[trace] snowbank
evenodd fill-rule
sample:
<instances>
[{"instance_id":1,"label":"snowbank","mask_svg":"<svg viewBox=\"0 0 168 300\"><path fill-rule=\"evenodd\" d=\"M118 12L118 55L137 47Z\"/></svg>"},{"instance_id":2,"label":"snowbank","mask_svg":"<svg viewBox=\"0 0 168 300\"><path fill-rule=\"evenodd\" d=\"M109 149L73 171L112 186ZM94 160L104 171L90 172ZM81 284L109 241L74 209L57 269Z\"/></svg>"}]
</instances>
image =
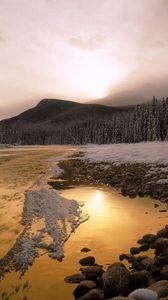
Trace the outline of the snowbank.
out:
<instances>
[{"instance_id":1,"label":"snowbank","mask_svg":"<svg viewBox=\"0 0 168 300\"><path fill-rule=\"evenodd\" d=\"M109 162L121 164L124 163L140 163L159 164L168 165L168 142L145 142L147 143L127 144L119 144L93 145L91 144L82 149L85 151L84 158L90 160L94 162Z\"/></svg>"}]
</instances>

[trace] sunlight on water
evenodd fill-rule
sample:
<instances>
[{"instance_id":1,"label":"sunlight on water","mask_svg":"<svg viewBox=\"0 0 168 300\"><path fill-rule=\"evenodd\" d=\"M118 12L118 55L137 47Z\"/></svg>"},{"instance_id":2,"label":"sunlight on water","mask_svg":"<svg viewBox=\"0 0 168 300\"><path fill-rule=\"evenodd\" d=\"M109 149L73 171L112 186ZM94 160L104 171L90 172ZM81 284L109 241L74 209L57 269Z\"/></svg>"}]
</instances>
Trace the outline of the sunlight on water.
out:
<instances>
[{"instance_id":1,"label":"sunlight on water","mask_svg":"<svg viewBox=\"0 0 168 300\"><path fill-rule=\"evenodd\" d=\"M72 293L75 285L65 284L63 278L73 273L77 273L80 267L78 260L88 255L80 251L82 247L88 247L92 250L88 254L95 256L96 262L105 266L118 260L119 254L129 252L130 247L136 246L136 241L143 235L150 232L154 233L167 223L167 212L159 213L159 209L164 209L166 206L158 201L147 198L138 198L132 199L124 197L112 188L93 187L87 186L85 187L79 186L72 189L64 190L59 193L64 197L70 199L75 199L85 203L84 209L89 213L90 217L88 221L81 224L66 243L64 249L65 257L62 263L50 258L45 254L38 258L21 279L19 279L19 274L14 272L8 273L2 282L0 282L0 292L6 291L9 294L20 286L19 291L10 296L10 300L22 300L26 294L28 300L44 300L48 299L53 300L73 300ZM3 257L14 243L19 233L23 230L23 226L19 224L23 207L24 199L24 191L31 186L33 182L39 175L44 174L48 168L47 159L54 156L54 150L48 152L36 151L23 154L22 151L12 156L12 159L1 164L0 173L0 255ZM39 230L40 223L35 221L33 224L33 230ZM28 288L23 289L24 284L28 281L30 283ZM154 208L154 203L160 204L159 208ZM64 153L60 149L59 153Z\"/></svg>"}]
</instances>

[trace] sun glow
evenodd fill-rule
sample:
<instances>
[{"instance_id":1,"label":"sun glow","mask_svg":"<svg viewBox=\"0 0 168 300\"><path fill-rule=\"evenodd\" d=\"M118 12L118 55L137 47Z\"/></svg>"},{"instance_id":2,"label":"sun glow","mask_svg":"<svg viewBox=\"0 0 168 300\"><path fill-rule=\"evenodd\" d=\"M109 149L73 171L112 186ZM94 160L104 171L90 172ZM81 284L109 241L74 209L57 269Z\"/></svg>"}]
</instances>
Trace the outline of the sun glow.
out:
<instances>
[{"instance_id":1,"label":"sun glow","mask_svg":"<svg viewBox=\"0 0 168 300\"><path fill-rule=\"evenodd\" d=\"M71 83L72 87L80 93L90 98L101 98L106 97L108 93L109 87L116 84L123 76L123 70L118 66L114 64L110 65L109 64L104 57L99 57L93 54L86 54L78 60L78 64L73 65L73 75L71 79Z\"/></svg>"}]
</instances>

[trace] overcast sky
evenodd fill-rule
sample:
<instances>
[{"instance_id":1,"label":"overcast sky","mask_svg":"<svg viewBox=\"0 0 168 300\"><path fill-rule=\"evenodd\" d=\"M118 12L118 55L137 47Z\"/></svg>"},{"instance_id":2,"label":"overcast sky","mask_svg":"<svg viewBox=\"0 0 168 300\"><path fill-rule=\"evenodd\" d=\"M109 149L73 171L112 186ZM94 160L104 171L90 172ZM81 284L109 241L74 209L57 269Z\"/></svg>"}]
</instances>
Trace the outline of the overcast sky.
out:
<instances>
[{"instance_id":1,"label":"overcast sky","mask_svg":"<svg viewBox=\"0 0 168 300\"><path fill-rule=\"evenodd\" d=\"M41 99L45 97L67 99L78 101L86 101L107 96L119 92L132 92L143 97L150 98L154 95L162 97L168 95L168 0L0 0L0 119L14 115L34 105Z\"/></svg>"}]
</instances>

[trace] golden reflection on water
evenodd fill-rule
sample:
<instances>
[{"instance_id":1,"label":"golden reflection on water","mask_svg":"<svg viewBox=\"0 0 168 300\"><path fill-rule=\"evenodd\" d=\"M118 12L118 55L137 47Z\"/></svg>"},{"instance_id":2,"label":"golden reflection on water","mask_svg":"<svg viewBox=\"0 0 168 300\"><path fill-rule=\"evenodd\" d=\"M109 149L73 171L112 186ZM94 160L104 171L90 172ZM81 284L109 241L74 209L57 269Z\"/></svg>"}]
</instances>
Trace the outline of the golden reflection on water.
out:
<instances>
[{"instance_id":1,"label":"golden reflection on water","mask_svg":"<svg viewBox=\"0 0 168 300\"><path fill-rule=\"evenodd\" d=\"M162 204L158 201L147 198L140 198L132 199L124 197L112 188L108 188L104 190L95 187L76 187L76 188L60 192L62 196L72 199L77 199L85 203L84 209L88 211L90 217L88 221L80 225L76 232L72 234L70 238L65 245L65 259L61 262L50 259L46 254L37 259L31 268L26 272L22 279L19 279L19 275L13 272L7 275L5 279L1 284L1 290L10 290L12 285L23 284L26 280L30 280L32 286L27 294L29 300L44 300L48 299L53 300L73 300L72 293L75 285L67 284L64 283L64 277L77 272L80 267L78 260L87 255L80 251L82 247L86 246L92 249L89 255L95 256L97 263L104 265L104 266L118 260L118 255L124 252L128 254L130 246L135 246L137 239L147 232L154 232L166 224L167 218L167 213L159 213L158 210L164 208L164 204ZM23 293L20 291L17 296L10 298L13 300L22 300ZM154 203L161 204L158 209L154 208Z\"/></svg>"}]
</instances>

